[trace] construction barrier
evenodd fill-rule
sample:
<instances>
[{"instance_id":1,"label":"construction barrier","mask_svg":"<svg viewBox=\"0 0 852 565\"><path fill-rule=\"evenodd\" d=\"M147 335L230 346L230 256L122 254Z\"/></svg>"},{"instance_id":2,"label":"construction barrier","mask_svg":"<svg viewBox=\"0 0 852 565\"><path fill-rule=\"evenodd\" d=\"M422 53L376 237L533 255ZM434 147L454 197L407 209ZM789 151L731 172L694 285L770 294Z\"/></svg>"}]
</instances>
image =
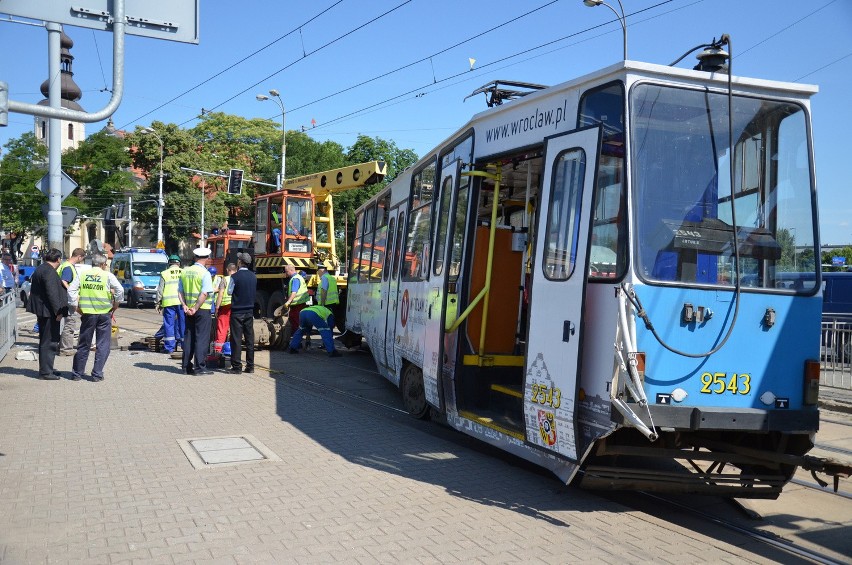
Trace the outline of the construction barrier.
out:
<instances>
[{"instance_id":1,"label":"construction barrier","mask_svg":"<svg viewBox=\"0 0 852 565\"><path fill-rule=\"evenodd\" d=\"M16 296L14 292L10 293L6 292L0 299L0 363L8 352L15 343L17 338Z\"/></svg>"},{"instance_id":2,"label":"construction barrier","mask_svg":"<svg viewBox=\"0 0 852 565\"><path fill-rule=\"evenodd\" d=\"M822 325L821 342L821 385L831 387L852 390L852 322L834 321L823 321Z\"/></svg>"}]
</instances>

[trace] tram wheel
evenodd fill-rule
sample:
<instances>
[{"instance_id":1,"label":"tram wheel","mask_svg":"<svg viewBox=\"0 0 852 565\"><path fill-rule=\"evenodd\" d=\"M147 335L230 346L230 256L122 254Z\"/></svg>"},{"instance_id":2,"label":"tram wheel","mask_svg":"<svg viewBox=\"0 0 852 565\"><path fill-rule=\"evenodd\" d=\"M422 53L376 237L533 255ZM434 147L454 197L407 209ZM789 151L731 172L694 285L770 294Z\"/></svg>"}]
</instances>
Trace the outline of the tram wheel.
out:
<instances>
[{"instance_id":1,"label":"tram wheel","mask_svg":"<svg viewBox=\"0 0 852 565\"><path fill-rule=\"evenodd\" d=\"M418 419L425 419L429 413L429 406L426 400L422 371L417 367L411 364L407 364L403 372L400 384L400 389L404 406L407 412L412 416Z\"/></svg>"}]
</instances>

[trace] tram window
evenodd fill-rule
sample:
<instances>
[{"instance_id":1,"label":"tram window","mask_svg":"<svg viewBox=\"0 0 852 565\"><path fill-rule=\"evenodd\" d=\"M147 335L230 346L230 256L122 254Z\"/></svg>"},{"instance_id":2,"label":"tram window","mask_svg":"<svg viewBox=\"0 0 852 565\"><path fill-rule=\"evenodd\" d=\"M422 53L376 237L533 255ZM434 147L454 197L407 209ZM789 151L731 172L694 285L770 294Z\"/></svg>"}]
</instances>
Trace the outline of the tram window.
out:
<instances>
[{"instance_id":1,"label":"tram window","mask_svg":"<svg viewBox=\"0 0 852 565\"><path fill-rule=\"evenodd\" d=\"M544 246L544 262L543 266L546 277L553 280L566 280L573 274L577 253L578 219L580 211L579 202L583 189L586 161L585 152L581 149L572 149L562 153L554 163L553 184L551 188L548 211L548 218Z\"/></svg>"},{"instance_id":2,"label":"tram window","mask_svg":"<svg viewBox=\"0 0 852 565\"><path fill-rule=\"evenodd\" d=\"M412 201L411 208L414 209L422 205L428 204L432 201L436 170L436 164L433 162L412 176Z\"/></svg>"},{"instance_id":3,"label":"tram window","mask_svg":"<svg viewBox=\"0 0 852 565\"><path fill-rule=\"evenodd\" d=\"M377 206L375 224L377 229L387 225L390 212L389 208L390 206L390 192L388 191L378 199Z\"/></svg>"},{"instance_id":4,"label":"tram window","mask_svg":"<svg viewBox=\"0 0 852 565\"><path fill-rule=\"evenodd\" d=\"M433 271L435 275L440 275L443 271L443 266L446 259L446 247L447 233L450 215L450 206L453 189L453 176L446 176L441 189L440 202L440 207L437 212L438 216L438 222L434 246L434 258Z\"/></svg>"},{"instance_id":5,"label":"tram window","mask_svg":"<svg viewBox=\"0 0 852 565\"><path fill-rule=\"evenodd\" d=\"M396 218L391 218L389 224L387 238L387 246L383 255L382 269L383 273L383 278L386 282L389 278L390 273L392 269L392 262L391 247L394 241L395 235L395 224Z\"/></svg>"},{"instance_id":6,"label":"tram window","mask_svg":"<svg viewBox=\"0 0 852 565\"><path fill-rule=\"evenodd\" d=\"M354 239L351 260L351 265L349 271L349 283L351 284L359 281L359 278L361 270L361 237Z\"/></svg>"},{"instance_id":7,"label":"tram window","mask_svg":"<svg viewBox=\"0 0 852 565\"><path fill-rule=\"evenodd\" d=\"M355 220L355 233L354 238L356 239L360 238L363 234L363 215L364 213L363 210L357 214Z\"/></svg>"},{"instance_id":8,"label":"tram window","mask_svg":"<svg viewBox=\"0 0 852 565\"><path fill-rule=\"evenodd\" d=\"M451 255L448 276L450 282L455 282L459 277L462 258L468 199L469 177L461 177L460 182L461 186L457 195L453 228Z\"/></svg>"},{"instance_id":9,"label":"tram window","mask_svg":"<svg viewBox=\"0 0 852 565\"><path fill-rule=\"evenodd\" d=\"M417 281L428 280L430 265L430 241L432 233L432 203L437 162L434 161L412 176L412 209L409 215L409 221L402 267L402 275L404 281Z\"/></svg>"},{"instance_id":10,"label":"tram window","mask_svg":"<svg viewBox=\"0 0 852 565\"><path fill-rule=\"evenodd\" d=\"M397 228L396 239L394 246L393 272L393 276L397 277L400 265L400 260L402 252L403 236L405 232L405 212L400 212Z\"/></svg>"},{"instance_id":11,"label":"tram window","mask_svg":"<svg viewBox=\"0 0 852 565\"><path fill-rule=\"evenodd\" d=\"M386 225L376 229L370 256L370 263L369 278L370 282L380 282L382 278L381 273L384 260L388 232L388 228Z\"/></svg>"},{"instance_id":12,"label":"tram window","mask_svg":"<svg viewBox=\"0 0 852 565\"><path fill-rule=\"evenodd\" d=\"M363 234L368 234L372 232L374 228L375 222L374 224L376 208L375 204L371 204L364 212L364 219Z\"/></svg>"},{"instance_id":13,"label":"tram window","mask_svg":"<svg viewBox=\"0 0 852 565\"><path fill-rule=\"evenodd\" d=\"M599 124L603 125L603 138L598 164L591 242L590 267L590 280L603 280L622 277L626 269L627 245L626 187L624 181L624 91L622 82L615 82L587 91L582 97L579 108L578 127Z\"/></svg>"},{"instance_id":14,"label":"tram window","mask_svg":"<svg viewBox=\"0 0 852 565\"><path fill-rule=\"evenodd\" d=\"M807 123L803 108L789 102L734 96L733 149L734 186L730 179L731 152L728 146L728 100L726 94L641 84L631 91L633 113L633 180L638 205L636 211L639 273L652 280L732 286L737 271L743 286L808 293L815 290L816 229ZM732 203L736 212L736 238L739 249L739 265L735 267Z\"/></svg>"}]
</instances>

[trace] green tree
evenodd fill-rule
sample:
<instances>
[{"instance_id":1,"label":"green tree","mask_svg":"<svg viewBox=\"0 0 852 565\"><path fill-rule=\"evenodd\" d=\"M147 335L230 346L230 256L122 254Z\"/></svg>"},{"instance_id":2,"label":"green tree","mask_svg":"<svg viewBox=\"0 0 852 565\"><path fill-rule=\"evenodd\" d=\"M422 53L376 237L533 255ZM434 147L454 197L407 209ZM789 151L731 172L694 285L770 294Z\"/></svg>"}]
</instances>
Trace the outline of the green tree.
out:
<instances>
[{"instance_id":1,"label":"green tree","mask_svg":"<svg viewBox=\"0 0 852 565\"><path fill-rule=\"evenodd\" d=\"M337 248L343 249L346 241L351 244L354 237L355 227L355 211L371 197L380 191L390 182L404 170L418 161L418 155L411 149L400 149L394 142L377 137L372 138L364 135L359 135L356 141L347 151L346 158L347 164L355 164L372 161L384 161L387 165L387 174L383 182L356 190L347 191L334 196ZM344 227L348 227L348 233L344 234Z\"/></svg>"},{"instance_id":2,"label":"green tree","mask_svg":"<svg viewBox=\"0 0 852 565\"><path fill-rule=\"evenodd\" d=\"M132 162L128 149L127 141L101 131L87 137L76 149L69 150L62 158L63 168L81 187L75 194L76 198L69 197L64 204L77 207L83 215L99 216L104 208L112 204L126 201L127 196L133 196L138 188L130 168Z\"/></svg>"},{"instance_id":3,"label":"green tree","mask_svg":"<svg viewBox=\"0 0 852 565\"><path fill-rule=\"evenodd\" d=\"M9 140L4 146L6 150L0 163L0 223L14 249L18 250L27 233L45 233L46 222L41 206L47 203L47 197L34 186L46 172L39 168L33 164L46 162L47 154L45 146L38 141L33 133L29 132L17 138Z\"/></svg>"}]
</instances>

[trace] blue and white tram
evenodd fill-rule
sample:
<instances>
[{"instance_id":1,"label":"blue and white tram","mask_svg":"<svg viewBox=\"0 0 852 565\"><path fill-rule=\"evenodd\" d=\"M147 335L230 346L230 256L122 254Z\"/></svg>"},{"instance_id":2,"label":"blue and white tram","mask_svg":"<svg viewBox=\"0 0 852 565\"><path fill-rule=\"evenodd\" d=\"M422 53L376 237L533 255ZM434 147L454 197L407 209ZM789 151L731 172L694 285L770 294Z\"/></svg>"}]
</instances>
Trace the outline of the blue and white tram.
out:
<instances>
[{"instance_id":1,"label":"blue and white tram","mask_svg":"<svg viewBox=\"0 0 852 565\"><path fill-rule=\"evenodd\" d=\"M577 476L585 486L713 493L741 497L775 497L803 459L818 428L819 340L821 307L817 213L809 99L818 91L814 86L728 76L725 66L689 70L629 60L573 80L524 95L482 112L359 209L348 290L346 329L364 337L382 374L401 388L406 407L414 416L441 415L456 429L552 470L566 482Z\"/></svg>"}]
</instances>

